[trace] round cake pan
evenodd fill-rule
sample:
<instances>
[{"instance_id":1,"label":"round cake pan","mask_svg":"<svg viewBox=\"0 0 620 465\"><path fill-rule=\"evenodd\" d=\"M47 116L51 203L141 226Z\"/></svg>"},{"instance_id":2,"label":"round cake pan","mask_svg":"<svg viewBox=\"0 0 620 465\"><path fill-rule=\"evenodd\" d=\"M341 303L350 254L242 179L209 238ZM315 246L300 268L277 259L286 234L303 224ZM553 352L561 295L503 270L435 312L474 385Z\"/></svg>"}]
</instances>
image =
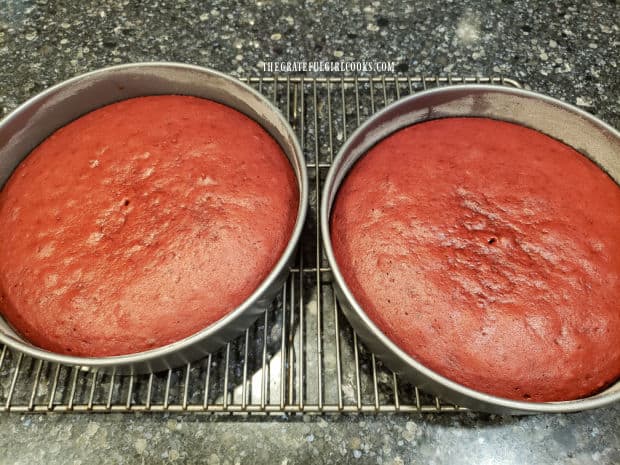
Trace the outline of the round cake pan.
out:
<instances>
[{"instance_id":1,"label":"round cake pan","mask_svg":"<svg viewBox=\"0 0 620 465\"><path fill-rule=\"evenodd\" d=\"M375 325L352 295L340 271L333 252L330 234L330 215L339 187L352 166L374 145L397 130L416 123L445 117L484 117L516 123L539 131L565 143L592 159L620 185L620 134L613 128L584 111L555 99L528 91L493 85L459 85L427 91L399 100L373 116L355 131L342 147L327 177L323 192L320 217L324 247L332 272L337 297L346 316L367 347L375 353L393 370L425 389L459 405L482 411L517 414L541 412L564 412L579 411L604 406L620 399L620 381L598 394L578 400L546 403L518 401L494 396L471 389L440 375L417 361L402 350Z\"/></svg>"},{"instance_id":2,"label":"round cake pan","mask_svg":"<svg viewBox=\"0 0 620 465\"><path fill-rule=\"evenodd\" d=\"M253 323L260 314L268 309L286 279L303 226L308 206L308 181L302 152L292 129L284 117L267 99L247 85L216 71L190 65L171 63L139 63L106 68L75 77L48 89L27 101L0 122L0 186L4 184L17 166L35 147L56 130L77 118L100 107L125 99L142 96L169 94L196 96L219 102L239 111L260 124L279 144L290 161L298 182L299 204L296 222L289 242L274 268L254 292L238 307L216 322L197 333L171 344L148 351L128 355L96 358L61 355L34 346L17 334L4 319L0 318L0 342L12 348L37 358L87 369L112 370L122 374L151 372L180 366L212 352L240 334Z\"/></svg>"}]
</instances>

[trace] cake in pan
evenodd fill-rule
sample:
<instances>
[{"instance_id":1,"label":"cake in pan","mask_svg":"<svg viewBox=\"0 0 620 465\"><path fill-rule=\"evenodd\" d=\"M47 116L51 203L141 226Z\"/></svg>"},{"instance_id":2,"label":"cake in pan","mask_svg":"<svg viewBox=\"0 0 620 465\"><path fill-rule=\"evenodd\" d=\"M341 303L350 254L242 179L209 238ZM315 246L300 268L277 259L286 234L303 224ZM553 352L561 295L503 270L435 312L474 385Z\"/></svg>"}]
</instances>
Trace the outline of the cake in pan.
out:
<instances>
[{"instance_id":1,"label":"cake in pan","mask_svg":"<svg viewBox=\"0 0 620 465\"><path fill-rule=\"evenodd\" d=\"M330 225L334 253L345 282L362 308L384 334L416 360L442 375L475 390L510 399L544 402L576 399L596 393L620 377L620 188L609 176L586 157L555 139L519 125L482 118L447 118L408 126L381 141L354 165L337 194Z\"/></svg>"},{"instance_id":2,"label":"cake in pan","mask_svg":"<svg viewBox=\"0 0 620 465\"><path fill-rule=\"evenodd\" d=\"M8 322L23 336L37 346L58 353L91 357L112 356L139 352L170 344L193 334L219 320L246 300L273 269L289 241L297 215L299 195L295 174L282 149L260 125L239 112L221 104L196 97L167 95L133 98L98 109L61 128L44 141L18 167L0 192L0 310Z\"/></svg>"}]
</instances>

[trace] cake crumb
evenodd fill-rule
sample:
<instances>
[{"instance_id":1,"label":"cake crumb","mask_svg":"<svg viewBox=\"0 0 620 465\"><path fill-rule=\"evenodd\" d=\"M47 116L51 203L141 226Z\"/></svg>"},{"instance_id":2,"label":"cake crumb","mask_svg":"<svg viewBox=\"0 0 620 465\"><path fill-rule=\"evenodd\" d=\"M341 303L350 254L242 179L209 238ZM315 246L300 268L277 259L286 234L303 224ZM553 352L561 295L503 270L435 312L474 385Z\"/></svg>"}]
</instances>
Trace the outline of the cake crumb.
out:
<instances>
[{"instance_id":1,"label":"cake crumb","mask_svg":"<svg viewBox=\"0 0 620 465\"><path fill-rule=\"evenodd\" d=\"M93 160L89 160L89 164L90 168L94 168L98 167L100 163L99 160L95 159Z\"/></svg>"}]
</instances>

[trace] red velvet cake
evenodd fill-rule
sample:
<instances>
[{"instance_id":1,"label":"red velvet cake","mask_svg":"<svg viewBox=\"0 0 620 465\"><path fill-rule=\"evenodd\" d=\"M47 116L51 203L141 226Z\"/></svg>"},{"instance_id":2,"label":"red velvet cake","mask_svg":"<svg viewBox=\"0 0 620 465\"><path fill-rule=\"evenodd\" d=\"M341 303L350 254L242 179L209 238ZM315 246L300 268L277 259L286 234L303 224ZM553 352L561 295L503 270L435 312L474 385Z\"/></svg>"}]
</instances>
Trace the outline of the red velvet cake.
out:
<instances>
[{"instance_id":1,"label":"red velvet cake","mask_svg":"<svg viewBox=\"0 0 620 465\"><path fill-rule=\"evenodd\" d=\"M139 352L172 343L193 334L225 316L251 294L274 267L290 238L296 220L299 193L294 172L281 148L260 125L235 110L209 100L184 96L154 96L130 99L98 109L61 128L36 148L18 167L0 193L0 310L9 323L31 343L54 352L83 356L109 356Z\"/></svg>"},{"instance_id":2,"label":"red velvet cake","mask_svg":"<svg viewBox=\"0 0 620 465\"><path fill-rule=\"evenodd\" d=\"M620 187L590 160L556 140L523 126L481 118L449 118L417 124L401 130L378 143L353 167L337 195L330 224L335 256L346 282L359 304L379 328L408 354L435 371L470 388L506 398L533 401L559 401L580 398L599 391L620 377Z\"/></svg>"}]
</instances>

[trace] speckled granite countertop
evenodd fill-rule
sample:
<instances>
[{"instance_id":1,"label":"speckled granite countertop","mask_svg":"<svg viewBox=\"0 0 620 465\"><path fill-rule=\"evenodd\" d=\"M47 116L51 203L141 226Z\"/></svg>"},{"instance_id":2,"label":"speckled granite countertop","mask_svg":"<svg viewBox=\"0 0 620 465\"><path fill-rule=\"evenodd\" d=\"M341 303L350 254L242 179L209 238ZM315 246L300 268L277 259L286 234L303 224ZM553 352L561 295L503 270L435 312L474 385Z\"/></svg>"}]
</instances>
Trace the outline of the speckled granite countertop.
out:
<instances>
[{"instance_id":1,"label":"speckled granite countertop","mask_svg":"<svg viewBox=\"0 0 620 465\"><path fill-rule=\"evenodd\" d=\"M0 115L5 115L28 97L53 84L77 74L111 64L154 60L179 61L208 66L239 76L262 74L264 62L310 60L393 61L399 74L502 75L518 79L531 88L578 105L616 127L620 126L620 77L616 52L620 44L619 9L616 1L580 2L464 1L443 3L353 2L345 9L318 1L275 3L264 1L234 6L220 0L207 5L186 1L133 2L122 0L104 0L96 2L0 0ZM262 463L492 463L503 464L540 463L620 463L620 405L592 412L555 416L503 417L477 414L455 415L401 415L256 418L160 415L0 415L0 463L116 463L205 462L211 464Z\"/></svg>"}]
</instances>

